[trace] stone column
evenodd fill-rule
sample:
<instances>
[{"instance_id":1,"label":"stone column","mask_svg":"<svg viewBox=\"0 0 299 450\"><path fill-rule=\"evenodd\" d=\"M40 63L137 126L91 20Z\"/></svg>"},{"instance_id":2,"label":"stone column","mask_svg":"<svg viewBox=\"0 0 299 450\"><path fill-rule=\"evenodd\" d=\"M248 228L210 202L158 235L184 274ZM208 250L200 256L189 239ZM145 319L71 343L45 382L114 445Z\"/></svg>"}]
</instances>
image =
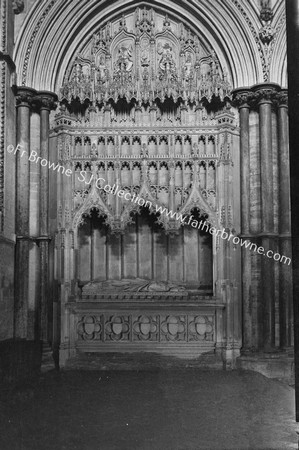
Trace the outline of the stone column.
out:
<instances>
[{"instance_id":1,"label":"stone column","mask_svg":"<svg viewBox=\"0 0 299 450\"><path fill-rule=\"evenodd\" d=\"M253 95L250 89L239 88L233 92L234 98L234 103L239 107L240 119L240 158L241 190L241 235L243 239L250 238L250 152L249 127L250 101ZM242 295L243 317L243 341L242 350L245 351L254 348L252 324L253 316L252 318L251 281L251 255L249 250L242 247L241 251L242 271Z\"/></svg>"},{"instance_id":2,"label":"stone column","mask_svg":"<svg viewBox=\"0 0 299 450\"><path fill-rule=\"evenodd\" d=\"M36 90L24 87L20 87L17 91L17 144L15 153L17 161L16 200L16 249L15 272L15 305L14 328L14 337L26 339L32 334L30 328L34 327L34 317L29 318L28 310L28 304L29 254L30 243L29 226L29 203L30 181L29 171L30 139L30 110Z\"/></svg>"},{"instance_id":3,"label":"stone column","mask_svg":"<svg viewBox=\"0 0 299 450\"><path fill-rule=\"evenodd\" d=\"M236 358L240 355L241 342L242 340L241 333L241 315L240 311L241 305L241 295L240 288L241 284L239 267L241 262L240 248L235 247L233 242L217 238L216 243L217 255L216 296L220 298L225 307L223 316L224 320L224 336L223 343L219 342L222 347L223 344L223 353L226 369L235 367ZM219 226L224 228L227 233L240 234L240 219L238 214L234 207L238 202L239 195L237 192L239 188L239 182L237 188L234 192L233 179L234 181L234 164L239 165L239 158L235 156L233 139L231 129L227 126L226 130L222 128L218 142L220 156L217 169L217 207L219 211ZM231 113L227 111L222 114L223 122L227 123Z\"/></svg>"},{"instance_id":4,"label":"stone column","mask_svg":"<svg viewBox=\"0 0 299 450\"><path fill-rule=\"evenodd\" d=\"M40 180L40 190L39 194L40 202L40 235L38 239L40 250L40 302L38 310L39 322L38 320L39 336L43 342L47 343L49 338L48 317L50 305L49 304L49 243L51 239L49 235L49 168L48 164L49 160L49 118L50 112L55 106L56 95L50 92L44 91L40 91L37 97L40 107L40 155L41 159Z\"/></svg>"},{"instance_id":5,"label":"stone column","mask_svg":"<svg viewBox=\"0 0 299 450\"><path fill-rule=\"evenodd\" d=\"M241 225L242 233L249 234L250 226L250 205L249 201L250 179L250 164L249 141L249 124L250 102L253 93L248 89L244 89L240 89L234 90L234 100L239 108L240 118L240 161L241 183Z\"/></svg>"},{"instance_id":6,"label":"stone column","mask_svg":"<svg viewBox=\"0 0 299 450\"><path fill-rule=\"evenodd\" d=\"M261 207L262 229L261 238L265 253L269 250L275 250L276 246L274 228L274 212L273 189L273 166L272 143L272 102L277 92L280 88L275 84L262 84L254 87L258 106L259 116L260 149L261 163ZM262 260L262 285L260 303L261 301L260 315L259 319L262 324L262 342L265 351L271 351L275 346L275 320L274 261L263 255Z\"/></svg>"},{"instance_id":7,"label":"stone column","mask_svg":"<svg viewBox=\"0 0 299 450\"><path fill-rule=\"evenodd\" d=\"M292 258L291 237L291 222L290 213L291 209L290 200L290 184L289 175L290 171L289 162L289 150L288 119L288 99L287 90L282 90L278 95L278 112L279 150L278 155L279 159L278 163L279 167L279 251L282 256ZM292 304L292 276L291 265L280 263L279 267L280 271L280 291L279 293L280 305L279 309L280 313L280 346L284 348L292 346L292 337L293 333L292 320L293 311Z\"/></svg>"}]
</instances>

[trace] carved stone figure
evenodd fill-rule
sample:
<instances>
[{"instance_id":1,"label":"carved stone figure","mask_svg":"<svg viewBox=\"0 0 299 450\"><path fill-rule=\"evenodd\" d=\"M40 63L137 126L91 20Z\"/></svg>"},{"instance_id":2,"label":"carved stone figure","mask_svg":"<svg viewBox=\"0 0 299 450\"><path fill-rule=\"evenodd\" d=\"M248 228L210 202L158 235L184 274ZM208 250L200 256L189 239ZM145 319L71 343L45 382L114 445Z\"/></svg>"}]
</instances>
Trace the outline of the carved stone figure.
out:
<instances>
[{"instance_id":1,"label":"carved stone figure","mask_svg":"<svg viewBox=\"0 0 299 450\"><path fill-rule=\"evenodd\" d=\"M140 49L141 47L141 66L149 66L150 63L149 58L149 43L148 39L143 39L141 42Z\"/></svg>"},{"instance_id":2,"label":"carved stone figure","mask_svg":"<svg viewBox=\"0 0 299 450\"><path fill-rule=\"evenodd\" d=\"M158 45L158 54L162 56L159 62L159 66L161 71L165 72L175 70L175 63L173 57L172 50L173 52L172 46L168 43L164 43L164 45L163 46L160 42Z\"/></svg>"},{"instance_id":3,"label":"carved stone figure","mask_svg":"<svg viewBox=\"0 0 299 450\"><path fill-rule=\"evenodd\" d=\"M88 295L95 294L95 293L99 294L104 291L123 292L121 293L130 292L180 292L182 291L187 292L185 287L176 285L169 282L157 281L151 280L151 281L143 279L137 278L135 279L109 280L100 282L91 282L85 285L82 290L83 294Z\"/></svg>"},{"instance_id":4,"label":"carved stone figure","mask_svg":"<svg viewBox=\"0 0 299 450\"><path fill-rule=\"evenodd\" d=\"M181 24L179 30L174 31L170 24L170 19L165 17L163 28L155 23L153 10L142 10L137 9L135 13L136 19L134 28L128 31L125 16L121 19L120 28L112 35L110 23L93 36L88 49L79 54L67 72L66 78L62 87L60 99L69 102L75 99L83 103L87 101L100 104L109 102L112 97L116 103L119 98L124 98L129 102L134 99L140 104L152 104L153 100L158 98L162 102L167 98L172 97L176 103L179 98L193 102L204 97L210 102L213 96L219 97L222 102L226 97L230 97L231 87L229 81L223 79L224 67L221 71L218 58L212 49L209 55L195 35ZM165 37L161 38L161 32L168 33ZM144 28L140 25L144 23L148 25ZM189 84L186 90L186 80Z\"/></svg>"},{"instance_id":5,"label":"carved stone figure","mask_svg":"<svg viewBox=\"0 0 299 450\"><path fill-rule=\"evenodd\" d=\"M132 53L133 51L132 46L128 47L124 45L121 45L118 50L118 55L117 60L115 66L116 71L124 71L129 72L131 71L133 66Z\"/></svg>"}]
</instances>

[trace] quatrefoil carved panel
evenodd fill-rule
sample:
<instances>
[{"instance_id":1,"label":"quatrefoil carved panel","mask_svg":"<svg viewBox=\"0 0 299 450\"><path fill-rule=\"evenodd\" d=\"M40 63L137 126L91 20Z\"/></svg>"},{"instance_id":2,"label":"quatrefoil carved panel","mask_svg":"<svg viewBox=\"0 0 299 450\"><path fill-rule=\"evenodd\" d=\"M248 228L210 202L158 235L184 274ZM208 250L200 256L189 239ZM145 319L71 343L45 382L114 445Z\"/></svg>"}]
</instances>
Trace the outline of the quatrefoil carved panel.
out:
<instances>
[{"instance_id":1,"label":"quatrefoil carved panel","mask_svg":"<svg viewBox=\"0 0 299 450\"><path fill-rule=\"evenodd\" d=\"M105 328L106 340L119 341L128 341L130 337L130 321L129 316L112 316L106 321Z\"/></svg>"},{"instance_id":2,"label":"quatrefoil carved panel","mask_svg":"<svg viewBox=\"0 0 299 450\"><path fill-rule=\"evenodd\" d=\"M185 316L168 316L163 318L161 325L161 340L174 341L181 341L185 340L186 336L186 320Z\"/></svg>"},{"instance_id":3,"label":"quatrefoil carved panel","mask_svg":"<svg viewBox=\"0 0 299 450\"><path fill-rule=\"evenodd\" d=\"M77 330L79 335L82 340L100 340L101 338L102 330L101 321L101 317L87 315L82 317L78 324Z\"/></svg>"},{"instance_id":4,"label":"quatrefoil carved panel","mask_svg":"<svg viewBox=\"0 0 299 450\"><path fill-rule=\"evenodd\" d=\"M213 321L213 317L207 316L194 316L189 323L189 340L192 341L204 341L202 340L212 341L213 339L214 326Z\"/></svg>"},{"instance_id":5,"label":"quatrefoil carved panel","mask_svg":"<svg viewBox=\"0 0 299 450\"><path fill-rule=\"evenodd\" d=\"M150 317L152 316L146 316L142 315L135 319L133 325L133 334L134 340L145 340L156 341L158 338L158 319L156 316Z\"/></svg>"}]
</instances>

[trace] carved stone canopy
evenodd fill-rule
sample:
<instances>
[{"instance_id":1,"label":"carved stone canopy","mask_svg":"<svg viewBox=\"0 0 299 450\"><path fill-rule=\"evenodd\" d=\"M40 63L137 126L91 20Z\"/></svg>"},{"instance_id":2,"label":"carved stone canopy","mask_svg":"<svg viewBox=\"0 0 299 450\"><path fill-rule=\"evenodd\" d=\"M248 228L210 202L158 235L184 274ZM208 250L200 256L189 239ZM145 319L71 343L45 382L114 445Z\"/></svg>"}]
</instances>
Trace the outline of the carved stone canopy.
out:
<instances>
[{"instance_id":1,"label":"carved stone canopy","mask_svg":"<svg viewBox=\"0 0 299 450\"><path fill-rule=\"evenodd\" d=\"M175 101L191 102L199 104L202 99L211 101L214 96L222 101L230 96L231 88L226 71L220 67L219 61L214 51L206 49L195 35L181 23L176 23L167 16L162 16L153 10L136 8L135 12L112 23L108 22L98 33L94 34L91 40L74 59L67 71L60 94L60 99L68 102L77 101L83 103L87 101L93 104L105 104L111 101L117 102L121 97L129 102L133 100L140 104L153 104L158 98L162 103L167 98L171 98Z\"/></svg>"}]
</instances>

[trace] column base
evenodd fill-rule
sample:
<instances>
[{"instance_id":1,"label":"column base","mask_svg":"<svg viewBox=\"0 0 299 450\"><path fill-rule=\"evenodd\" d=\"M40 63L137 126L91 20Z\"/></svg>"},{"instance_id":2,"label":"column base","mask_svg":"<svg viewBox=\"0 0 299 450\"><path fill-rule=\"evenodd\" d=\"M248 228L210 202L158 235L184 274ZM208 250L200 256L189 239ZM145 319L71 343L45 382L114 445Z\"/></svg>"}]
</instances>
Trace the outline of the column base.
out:
<instances>
[{"instance_id":1,"label":"column base","mask_svg":"<svg viewBox=\"0 0 299 450\"><path fill-rule=\"evenodd\" d=\"M43 342L42 345L42 353L41 372L44 373L55 369L55 363L53 355L53 351L49 344L47 342Z\"/></svg>"},{"instance_id":2,"label":"column base","mask_svg":"<svg viewBox=\"0 0 299 450\"><path fill-rule=\"evenodd\" d=\"M294 384L294 357L293 353L289 352L279 351L269 353L264 352L252 353L246 353L237 358L236 365L237 369L256 371L269 378L281 379L289 384Z\"/></svg>"},{"instance_id":3,"label":"column base","mask_svg":"<svg viewBox=\"0 0 299 450\"><path fill-rule=\"evenodd\" d=\"M223 350L223 368L226 370L233 370L237 368L237 360L240 356L240 346L229 345L224 349Z\"/></svg>"}]
</instances>

